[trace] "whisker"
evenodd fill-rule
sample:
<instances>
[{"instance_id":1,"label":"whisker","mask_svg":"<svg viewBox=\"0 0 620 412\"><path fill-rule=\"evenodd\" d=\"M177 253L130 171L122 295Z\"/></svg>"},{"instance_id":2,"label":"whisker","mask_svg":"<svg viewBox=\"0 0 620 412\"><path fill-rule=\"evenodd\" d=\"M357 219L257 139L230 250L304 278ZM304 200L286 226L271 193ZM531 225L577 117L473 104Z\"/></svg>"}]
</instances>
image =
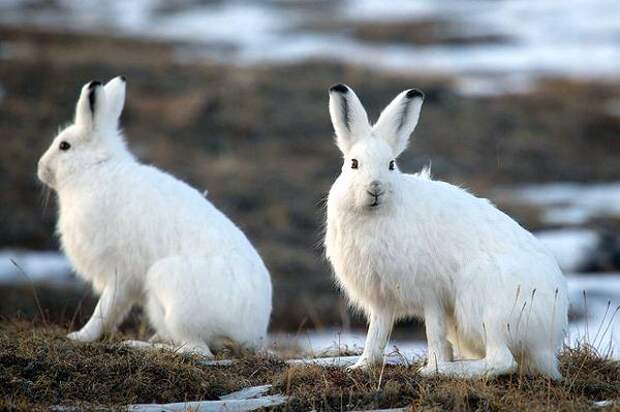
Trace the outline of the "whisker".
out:
<instances>
[{"instance_id":1,"label":"whisker","mask_svg":"<svg viewBox=\"0 0 620 412\"><path fill-rule=\"evenodd\" d=\"M51 194L51 190L48 186L44 185L42 188L41 199L42 197L42 215L45 216L48 207Z\"/></svg>"}]
</instances>

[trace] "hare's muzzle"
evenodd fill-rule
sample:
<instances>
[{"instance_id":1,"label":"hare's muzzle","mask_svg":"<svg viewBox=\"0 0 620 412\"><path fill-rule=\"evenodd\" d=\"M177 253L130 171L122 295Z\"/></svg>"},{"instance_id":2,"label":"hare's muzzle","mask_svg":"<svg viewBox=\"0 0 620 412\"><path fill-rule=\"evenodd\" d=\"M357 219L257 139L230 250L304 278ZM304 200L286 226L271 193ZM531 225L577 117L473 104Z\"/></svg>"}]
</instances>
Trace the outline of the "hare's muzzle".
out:
<instances>
[{"instance_id":1,"label":"hare's muzzle","mask_svg":"<svg viewBox=\"0 0 620 412\"><path fill-rule=\"evenodd\" d=\"M379 205L381 196L384 194L383 186L380 181L374 180L376 181L371 182L367 190L367 194L369 195L371 202L369 206L371 207L375 207Z\"/></svg>"},{"instance_id":2,"label":"hare's muzzle","mask_svg":"<svg viewBox=\"0 0 620 412\"><path fill-rule=\"evenodd\" d=\"M40 160L38 163L37 172L37 176L40 181L49 186L52 186L53 176L53 174L51 170Z\"/></svg>"}]
</instances>

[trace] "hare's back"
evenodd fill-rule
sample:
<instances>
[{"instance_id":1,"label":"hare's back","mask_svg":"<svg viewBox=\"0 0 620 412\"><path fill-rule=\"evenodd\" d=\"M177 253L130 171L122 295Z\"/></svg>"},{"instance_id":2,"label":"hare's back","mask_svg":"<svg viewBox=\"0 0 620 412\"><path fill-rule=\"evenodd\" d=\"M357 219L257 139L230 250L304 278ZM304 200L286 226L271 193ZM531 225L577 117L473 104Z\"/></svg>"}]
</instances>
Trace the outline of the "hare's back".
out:
<instances>
[{"instance_id":1,"label":"hare's back","mask_svg":"<svg viewBox=\"0 0 620 412\"><path fill-rule=\"evenodd\" d=\"M140 165L135 169L126 171L118 183L117 188L107 201L112 211L108 216L111 225L117 226L121 232L126 231L127 237L136 240L147 249L148 255L166 256L170 253L203 255L213 252L206 249L219 248L244 247L249 244L243 233L200 192L181 180L152 166Z\"/></svg>"},{"instance_id":2,"label":"hare's back","mask_svg":"<svg viewBox=\"0 0 620 412\"><path fill-rule=\"evenodd\" d=\"M479 250L498 251L504 253L509 253L515 249L546 254L547 252L537 239L512 218L500 210L491 202L487 199L476 196L464 189L448 183L419 177L411 175L406 177L407 194L405 198L408 205L405 209L416 210L416 215L426 217L420 219L416 224L429 224L433 226L428 233L435 233L444 242L452 240L462 245L468 245L474 249Z\"/></svg>"}]
</instances>

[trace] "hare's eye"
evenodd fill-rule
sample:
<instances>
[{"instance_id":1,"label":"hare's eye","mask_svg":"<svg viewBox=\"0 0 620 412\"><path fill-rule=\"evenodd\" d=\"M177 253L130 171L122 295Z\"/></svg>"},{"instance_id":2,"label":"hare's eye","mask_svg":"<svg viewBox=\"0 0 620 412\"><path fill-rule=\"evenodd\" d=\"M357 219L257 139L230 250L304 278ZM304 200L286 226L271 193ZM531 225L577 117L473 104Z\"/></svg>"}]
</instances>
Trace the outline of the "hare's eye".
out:
<instances>
[{"instance_id":1,"label":"hare's eye","mask_svg":"<svg viewBox=\"0 0 620 412\"><path fill-rule=\"evenodd\" d=\"M59 148L60 150L65 151L69 150L71 146L68 142L64 141L62 141L61 143L60 141Z\"/></svg>"},{"instance_id":2,"label":"hare's eye","mask_svg":"<svg viewBox=\"0 0 620 412\"><path fill-rule=\"evenodd\" d=\"M394 170L395 166L395 161L393 160L392 159L389 163L389 170Z\"/></svg>"},{"instance_id":3,"label":"hare's eye","mask_svg":"<svg viewBox=\"0 0 620 412\"><path fill-rule=\"evenodd\" d=\"M351 164L351 168L353 169L357 169L358 167L358 160L356 159L352 159Z\"/></svg>"}]
</instances>

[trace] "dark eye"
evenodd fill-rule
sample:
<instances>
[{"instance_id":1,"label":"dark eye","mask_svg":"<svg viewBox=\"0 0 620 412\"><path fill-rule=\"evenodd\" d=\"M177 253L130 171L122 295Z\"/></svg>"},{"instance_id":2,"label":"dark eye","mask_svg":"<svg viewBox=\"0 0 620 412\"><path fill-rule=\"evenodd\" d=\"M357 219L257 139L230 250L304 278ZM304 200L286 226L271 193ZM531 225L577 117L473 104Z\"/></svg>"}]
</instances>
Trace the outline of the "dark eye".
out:
<instances>
[{"instance_id":1,"label":"dark eye","mask_svg":"<svg viewBox=\"0 0 620 412\"><path fill-rule=\"evenodd\" d=\"M352 159L351 164L351 168L353 169L357 169L358 167L358 160L356 159Z\"/></svg>"},{"instance_id":2,"label":"dark eye","mask_svg":"<svg viewBox=\"0 0 620 412\"><path fill-rule=\"evenodd\" d=\"M394 170L395 166L395 161L393 160L392 159L389 163L389 170Z\"/></svg>"},{"instance_id":3,"label":"dark eye","mask_svg":"<svg viewBox=\"0 0 620 412\"><path fill-rule=\"evenodd\" d=\"M69 150L71 146L68 142L64 141L62 141L59 145L59 149L63 151L65 151Z\"/></svg>"}]
</instances>

